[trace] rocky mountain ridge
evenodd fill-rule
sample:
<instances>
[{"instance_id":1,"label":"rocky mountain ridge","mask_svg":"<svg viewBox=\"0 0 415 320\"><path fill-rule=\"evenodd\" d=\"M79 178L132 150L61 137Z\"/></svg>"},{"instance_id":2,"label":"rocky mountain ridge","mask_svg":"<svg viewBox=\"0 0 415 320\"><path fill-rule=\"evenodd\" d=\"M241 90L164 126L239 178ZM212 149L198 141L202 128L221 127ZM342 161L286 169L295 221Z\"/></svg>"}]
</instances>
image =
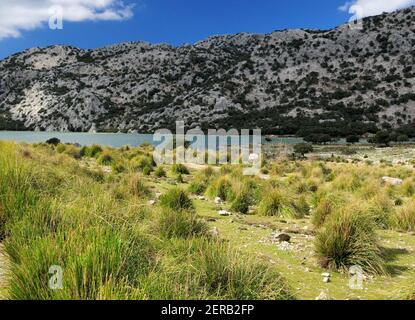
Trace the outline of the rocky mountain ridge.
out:
<instances>
[{"instance_id":1,"label":"rocky mountain ridge","mask_svg":"<svg viewBox=\"0 0 415 320\"><path fill-rule=\"evenodd\" d=\"M328 132L340 136L352 133L374 132L379 129L409 125L415 117L415 9L411 8L392 13L364 19L362 30L352 29L347 24L331 30L287 30L264 34L242 34L211 37L195 44L178 47L162 44L157 45L141 42L120 44L93 50L84 50L67 46L56 46L30 49L0 61L0 129L15 129L57 131L97 131L150 132L160 128L172 128L176 120L184 120L188 127L216 128L261 128L264 133L287 134L299 134L306 131Z\"/></svg>"}]
</instances>

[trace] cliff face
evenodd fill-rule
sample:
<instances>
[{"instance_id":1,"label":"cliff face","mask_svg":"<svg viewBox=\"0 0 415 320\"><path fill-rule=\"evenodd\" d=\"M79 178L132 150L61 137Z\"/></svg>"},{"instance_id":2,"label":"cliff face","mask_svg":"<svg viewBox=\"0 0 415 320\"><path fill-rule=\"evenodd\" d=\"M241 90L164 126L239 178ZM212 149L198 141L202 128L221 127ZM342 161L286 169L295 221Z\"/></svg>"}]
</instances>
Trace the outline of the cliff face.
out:
<instances>
[{"instance_id":1,"label":"cliff face","mask_svg":"<svg viewBox=\"0 0 415 320\"><path fill-rule=\"evenodd\" d=\"M365 19L363 30L354 30L344 26L325 31L311 30L286 30L264 35L256 34L245 34L212 37L196 44L179 47L141 43L126 43L89 51L63 46L31 49L0 61L0 128L22 127L32 130L82 131L97 130L148 132L158 128L171 127L176 120L184 120L189 127L213 127L262 128L264 132L293 133L305 127L328 127L332 130L362 132L373 130L377 126L398 126L410 123L415 115L415 8Z\"/></svg>"}]
</instances>

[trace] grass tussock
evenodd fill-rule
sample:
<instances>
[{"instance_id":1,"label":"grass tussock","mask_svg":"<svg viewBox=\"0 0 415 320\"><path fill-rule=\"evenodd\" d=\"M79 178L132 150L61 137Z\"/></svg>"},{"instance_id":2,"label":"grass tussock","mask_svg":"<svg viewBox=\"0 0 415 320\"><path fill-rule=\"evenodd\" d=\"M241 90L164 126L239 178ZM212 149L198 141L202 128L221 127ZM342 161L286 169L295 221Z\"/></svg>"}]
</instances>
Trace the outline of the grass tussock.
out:
<instances>
[{"instance_id":1,"label":"grass tussock","mask_svg":"<svg viewBox=\"0 0 415 320\"><path fill-rule=\"evenodd\" d=\"M415 201L412 199L396 210L396 214L394 215L392 219L392 223L395 227L395 228L406 231L415 231Z\"/></svg>"},{"instance_id":2,"label":"grass tussock","mask_svg":"<svg viewBox=\"0 0 415 320\"><path fill-rule=\"evenodd\" d=\"M321 266L325 268L340 270L346 270L353 266L360 266L365 272L373 274L385 274L385 262L380 248L375 230L375 224L371 217L365 213L364 209L357 207L347 209L339 210L332 214L325 223L318 231L315 241L315 247L316 255Z\"/></svg>"},{"instance_id":3,"label":"grass tussock","mask_svg":"<svg viewBox=\"0 0 415 320\"><path fill-rule=\"evenodd\" d=\"M275 189L270 191L266 192L258 206L258 215L269 216L281 217L292 218L300 218L305 215L304 206L309 207L304 204L304 198L302 205L300 201L297 207L294 201L287 193L280 189Z\"/></svg>"},{"instance_id":4,"label":"grass tussock","mask_svg":"<svg viewBox=\"0 0 415 320\"><path fill-rule=\"evenodd\" d=\"M161 211L157 225L159 231L161 235L168 238L172 238L176 237L181 238L191 238L195 237L206 236L208 232L208 227L206 223L199 218L197 216L193 211L185 210L176 211L171 209L165 209Z\"/></svg>"},{"instance_id":5,"label":"grass tussock","mask_svg":"<svg viewBox=\"0 0 415 320\"><path fill-rule=\"evenodd\" d=\"M181 189L176 187L170 190L166 193L160 197L160 205L163 207L178 211L181 210L190 210L194 208L192 201L184 190Z\"/></svg>"}]
</instances>

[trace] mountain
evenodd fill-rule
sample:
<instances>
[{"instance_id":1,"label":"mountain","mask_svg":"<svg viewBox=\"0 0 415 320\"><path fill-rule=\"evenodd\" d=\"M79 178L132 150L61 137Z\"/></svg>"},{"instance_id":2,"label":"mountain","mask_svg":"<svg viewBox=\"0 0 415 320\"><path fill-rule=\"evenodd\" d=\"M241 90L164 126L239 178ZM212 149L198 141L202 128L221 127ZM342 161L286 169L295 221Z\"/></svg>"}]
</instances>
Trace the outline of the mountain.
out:
<instances>
[{"instance_id":1,"label":"mountain","mask_svg":"<svg viewBox=\"0 0 415 320\"><path fill-rule=\"evenodd\" d=\"M184 120L188 128L198 126L204 128L262 128L264 133L289 134L312 132L326 132L339 136L376 131L380 128L400 127L411 123L415 116L415 7L364 19L362 31L345 25L331 30L286 30L265 34L243 34L211 37L195 44L176 47L164 44L156 45L141 42L120 44L94 50L86 50L65 46L55 46L44 48L33 48L0 61L0 129L25 129L29 130L150 132L158 128L172 128L176 120Z\"/></svg>"}]
</instances>

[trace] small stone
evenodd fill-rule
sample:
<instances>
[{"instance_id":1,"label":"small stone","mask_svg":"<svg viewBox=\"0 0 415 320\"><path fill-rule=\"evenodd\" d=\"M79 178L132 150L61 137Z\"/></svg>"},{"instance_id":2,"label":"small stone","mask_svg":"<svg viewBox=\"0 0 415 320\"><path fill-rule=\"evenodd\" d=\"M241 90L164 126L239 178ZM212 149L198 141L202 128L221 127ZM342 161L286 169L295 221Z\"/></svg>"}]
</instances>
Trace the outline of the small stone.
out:
<instances>
[{"instance_id":1,"label":"small stone","mask_svg":"<svg viewBox=\"0 0 415 320\"><path fill-rule=\"evenodd\" d=\"M324 283L329 283L330 281L330 277L324 277L323 280Z\"/></svg>"},{"instance_id":2,"label":"small stone","mask_svg":"<svg viewBox=\"0 0 415 320\"><path fill-rule=\"evenodd\" d=\"M153 206L155 205L156 201L154 200L150 200L149 202L148 200L148 205Z\"/></svg>"},{"instance_id":3,"label":"small stone","mask_svg":"<svg viewBox=\"0 0 415 320\"><path fill-rule=\"evenodd\" d=\"M216 204L220 204L218 205L223 204L223 200L219 197L216 197L214 201L215 203Z\"/></svg>"},{"instance_id":4,"label":"small stone","mask_svg":"<svg viewBox=\"0 0 415 320\"><path fill-rule=\"evenodd\" d=\"M382 180L386 183L396 186L401 185L403 184L403 180L401 179L390 177L383 177Z\"/></svg>"},{"instance_id":5,"label":"small stone","mask_svg":"<svg viewBox=\"0 0 415 320\"><path fill-rule=\"evenodd\" d=\"M280 249L284 251L287 251L291 249L290 243L288 242L281 242L279 246Z\"/></svg>"},{"instance_id":6,"label":"small stone","mask_svg":"<svg viewBox=\"0 0 415 320\"><path fill-rule=\"evenodd\" d=\"M274 237L274 238L280 242L290 242L291 238L288 234L282 234L284 233L280 234Z\"/></svg>"},{"instance_id":7,"label":"small stone","mask_svg":"<svg viewBox=\"0 0 415 320\"><path fill-rule=\"evenodd\" d=\"M321 276L324 277L330 278L331 276L331 274L329 273L322 273Z\"/></svg>"},{"instance_id":8,"label":"small stone","mask_svg":"<svg viewBox=\"0 0 415 320\"><path fill-rule=\"evenodd\" d=\"M206 197L204 196L198 196L198 199L204 201L206 200Z\"/></svg>"},{"instance_id":9,"label":"small stone","mask_svg":"<svg viewBox=\"0 0 415 320\"><path fill-rule=\"evenodd\" d=\"M321 291L319 295L319 296L316 297L315 300L330 300L329 296L328 296L327 292Z\"/></svg>"},{"instance_id":10,"label":"small stone","mask_svg":"<svg viewBox=\"0 0 415 320\"><path fill-rule=\"evenodd\" d=\"M218 238L219 236L219 232L217 228L218 227L214 227L210 232L211 236L215 238Z\"/></svg>"},{"instance_id":11,"label":"small stone","mask_svg":"<svg viewBox=\"0 0 415 320\"><path fill-rule=\"evenodd\" d=\"M307 266L304 270L306 272L310 272L310 270Z\"/></svg>"},{"instance_id":12,"label":"small stone","mask_svg":"<svg viewBox=\"0 0 415 320\"><path fill-rule=\"evenodd\" d=\"M218 211L218 214L222 216L230 216L231 214L231 213L225 210L222 210Z\"/></svg>"}]
</instances>

